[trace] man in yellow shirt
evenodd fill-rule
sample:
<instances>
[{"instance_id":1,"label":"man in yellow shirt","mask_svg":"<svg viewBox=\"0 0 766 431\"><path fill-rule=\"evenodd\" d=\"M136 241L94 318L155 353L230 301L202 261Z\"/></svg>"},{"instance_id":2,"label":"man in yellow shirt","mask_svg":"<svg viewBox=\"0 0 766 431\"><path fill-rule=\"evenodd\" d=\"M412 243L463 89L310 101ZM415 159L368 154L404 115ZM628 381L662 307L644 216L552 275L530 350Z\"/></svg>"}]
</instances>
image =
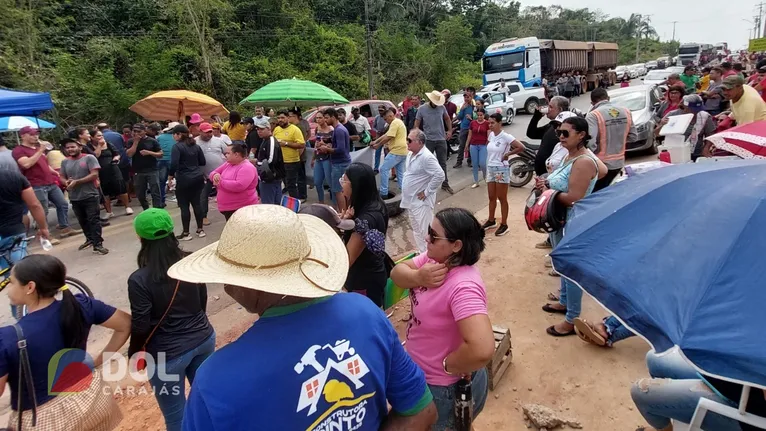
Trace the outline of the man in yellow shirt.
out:
<instances>
[{"instance_id":1,"label":"man in yellow shirt","mask_svg":"<svg viewBox=\"0 0 766 431\"><path fill-rule=\"evenodd\" d=\"M277 127L274 128L273 135L277 140L281 148L284 162L285 174L285 185L288 191L289 196L296 198L304 202L307 198L307 190L305 181L299 181L300 176L299 173L300 169L305 169L305 164L300 162L300 154L305 150L305 140L301 131L296 125L289 124L287 111L282 110L277 113Z\"/></svg>"},{"instance_id":2,"label":"man in yellow shirt","mask_svg":"<svg viewBox=\"0 0 766 431\"><path fill-rule=\"evenodd\" d=\"M724 97L731 102L731 112L730 117L737 122L737 125L743 125L762 120L766 120L766 102L764 102L759 93L752 87L745 85L744 79L738 75L730 75L723 79L722 85Z\"/></svg>"},{"instance_id":3,"label":"man in yellow shirt","mask_svg":"<svg viewBox=\"0 0 766 431\"><path fill-rule=\"evenodd\" d=\"M702 76L699 81L700 86L699 87L699 88L696 93L701 93L707 91L709 87L710 81L710 76L711 68L707 67L706 67L702 69Z\"/></svg>"},{"instance_id":4,"label":"man in yellow shirt","mask_svg":"<svg viewBox=\"0 0 766 431\"><path fill-rule=\"evenodd\" d=\"M396 171L396 177L400 190L402 189L406 158L408 153L407 144L407 135L405 123L400 119L396 118L396 109L392 107L385 112L384 120L389 124L388 130L385 135L381 136L371 144L372 149L376 149L384 145L388 148L388 153L385 157L380 169L380 194L383 199L388 199L388 188L390 173L393 167Z\"/></svg>"}]
</instances>

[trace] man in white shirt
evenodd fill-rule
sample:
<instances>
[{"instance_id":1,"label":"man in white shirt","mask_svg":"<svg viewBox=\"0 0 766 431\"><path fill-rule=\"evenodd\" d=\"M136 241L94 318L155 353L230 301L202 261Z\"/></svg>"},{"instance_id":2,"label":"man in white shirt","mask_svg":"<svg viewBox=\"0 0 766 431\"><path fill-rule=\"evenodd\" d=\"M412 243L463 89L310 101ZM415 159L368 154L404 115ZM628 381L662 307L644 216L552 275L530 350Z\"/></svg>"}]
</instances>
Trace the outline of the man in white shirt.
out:
<instances>
[{"instance_id":1,"label":"man in white shirt","mask_svg":"<svg viewBox=\"0 0 766 431\"><path fill-rule=\"evenodd\" d=\"M444 179L444 173L436 158L425 146L426 136L424 132L418 129L412 129L407 138L407 146L409 153L406 158L404 179L402 189L401 208L406 208L418 250L421 253L425 252L427 247L426 236L433 217L433 213L436 202L436 194Z\"/></svg>"},{"instance_id":2,"label":"man in white shirt","mask_svg":"<svg viewBox=\"0 0 766 431\"><path fill-rule=\"evenodd\" d=\"M368 118L360 114L360 109L357 107L353 107L351 111L352 115L349 121L353 123L360 135L364 132L371 133L371 127Z\"/></svg>"},{"instance_id":3,"label":"man in white shirt","mask_svg":"<svg viewBox=\"0 0 766 431\"><path fill-rule=\"evenodd\" d=\"M210 173L223 164L226 160L226 154L229 150L228 146L221 137L216 137L214 128L210 123L204 122L199 125L200 135L195 138L196 143L203 151L206 163L203 169L205 185L200 196L203 215L203 225L211 225L207 216L209 207L209 199L212 193L213 185L209 178Z\"/></svg>"}]
</instances>

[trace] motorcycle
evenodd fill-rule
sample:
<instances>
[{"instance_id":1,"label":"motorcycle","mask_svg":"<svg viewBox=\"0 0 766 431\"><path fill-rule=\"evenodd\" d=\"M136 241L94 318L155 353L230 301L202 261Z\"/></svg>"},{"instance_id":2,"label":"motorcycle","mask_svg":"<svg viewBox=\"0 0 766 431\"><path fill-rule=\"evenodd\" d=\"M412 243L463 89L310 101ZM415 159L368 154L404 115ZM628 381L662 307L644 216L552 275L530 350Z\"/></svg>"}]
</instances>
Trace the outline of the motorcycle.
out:
<instances>
[{"instance_id":1,"label":"motorcycle","mask_svg":"<svg viewBox=\"0 0 766 431\"><path fill-rule=\"evenodd\" d=\"M459 152L459 146L460 148L459 139L460 125L458 120L453 120L452 124L452 128L453 132L450 138L447 142L448 148L448 158L451 154L455 154Z\"/></svg>"},{"instance_id":2,"label":"motorcycle","mask_svg":"<svg viewBox=\"0 0 766 431\"><path fill-rule=\"evenodd\" d=\"M525 150L509 161L510 179L510 186L519 188L524 186L531 181L535 173L535 162L536 154L539 148L539 144L532 144L525 141L521 141L525 146Z\"/></svg>"}]
</instances>

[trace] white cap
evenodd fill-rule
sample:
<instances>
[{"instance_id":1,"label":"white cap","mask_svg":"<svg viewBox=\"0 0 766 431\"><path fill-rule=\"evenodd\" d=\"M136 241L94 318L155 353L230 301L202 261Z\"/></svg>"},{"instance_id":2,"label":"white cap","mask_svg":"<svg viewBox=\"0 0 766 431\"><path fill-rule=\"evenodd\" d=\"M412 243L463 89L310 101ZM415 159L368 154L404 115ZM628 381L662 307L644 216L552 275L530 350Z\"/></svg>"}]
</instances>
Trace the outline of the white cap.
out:
<instances>
[{"instance_id":1,"label":"white cap","mask_svg":"<svg viewBox=\"0 0 766 431\"><path fill-rule=\"evenodd\" d=\"M570 111L564 111L560 113L559 113L553 121L562 122L568 118L574 117L578 116L576 114Z\"/></svg>"}]
</instances>

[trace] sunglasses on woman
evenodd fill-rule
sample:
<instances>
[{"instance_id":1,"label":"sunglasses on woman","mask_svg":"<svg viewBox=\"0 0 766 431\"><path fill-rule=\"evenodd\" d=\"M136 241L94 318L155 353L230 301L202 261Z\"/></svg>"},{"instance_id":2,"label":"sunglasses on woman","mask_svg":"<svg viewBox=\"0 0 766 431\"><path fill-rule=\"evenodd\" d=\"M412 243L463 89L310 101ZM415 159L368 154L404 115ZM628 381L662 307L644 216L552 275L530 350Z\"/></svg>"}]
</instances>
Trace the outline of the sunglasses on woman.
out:
<instances>
[{"instance_id":1,"label":"sunglasses on woman","mask_svg":"<svg viewBox=\"0 0 766 431\"><path fill-rule=\"evenodd\" d=\"M555 132L558 137L564 136L562 137L566 138L569 138L569 131L567 130L557 129Z\"/></svg>"},{"instance_id":2,"label":"sunglasses on woman","mask_svg":"<svg viewBox=\"0 0 766 431\"><path fill-rule=\"evenodd\" d=\"M452 242L453 242L453 240L449 238L440 236L438 236L434 230L429 226L427 231L429 238L429 242L433 244L437 240L446 240Z\"/></svg>"}]
</instances>

